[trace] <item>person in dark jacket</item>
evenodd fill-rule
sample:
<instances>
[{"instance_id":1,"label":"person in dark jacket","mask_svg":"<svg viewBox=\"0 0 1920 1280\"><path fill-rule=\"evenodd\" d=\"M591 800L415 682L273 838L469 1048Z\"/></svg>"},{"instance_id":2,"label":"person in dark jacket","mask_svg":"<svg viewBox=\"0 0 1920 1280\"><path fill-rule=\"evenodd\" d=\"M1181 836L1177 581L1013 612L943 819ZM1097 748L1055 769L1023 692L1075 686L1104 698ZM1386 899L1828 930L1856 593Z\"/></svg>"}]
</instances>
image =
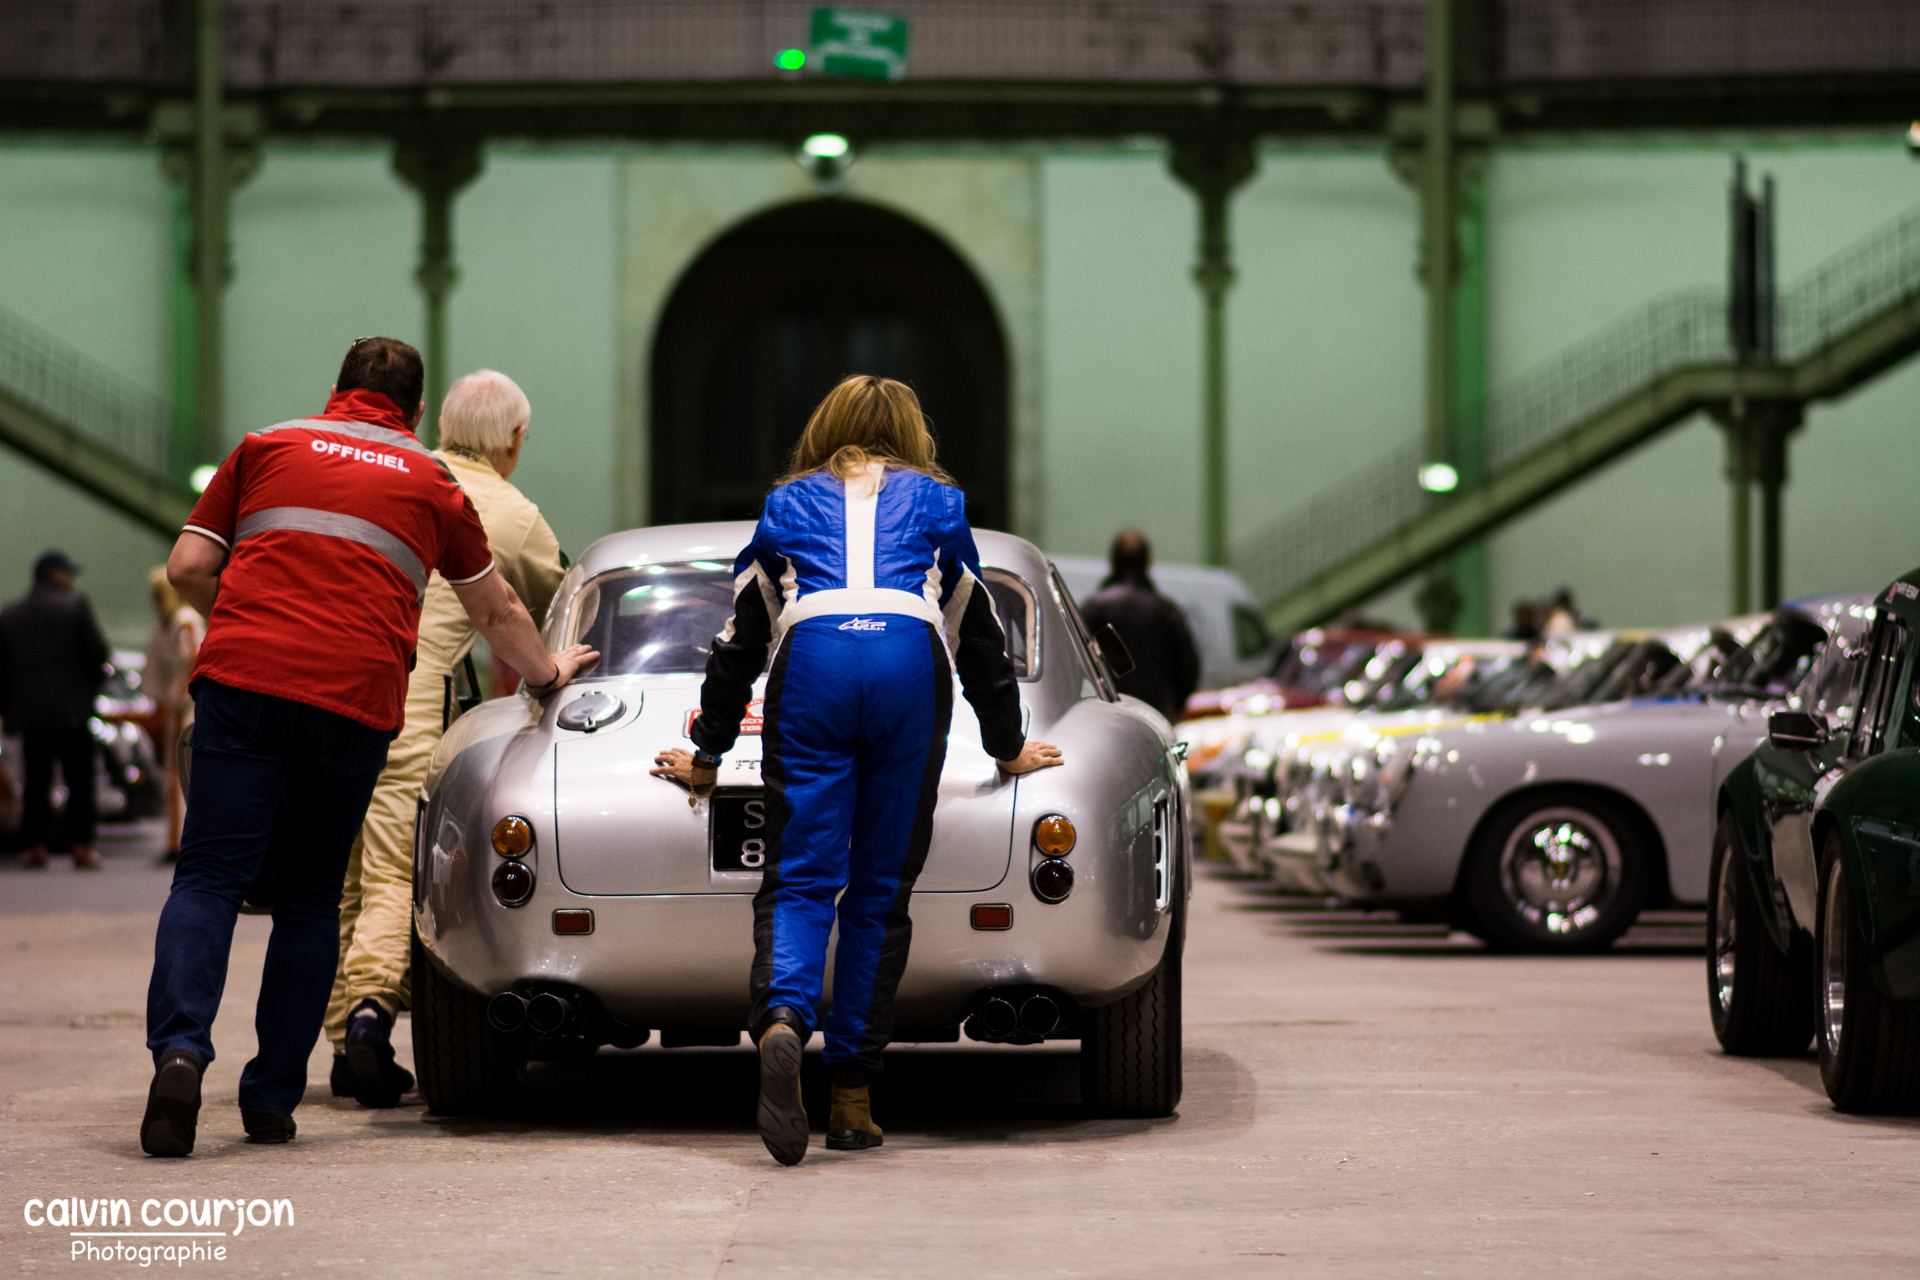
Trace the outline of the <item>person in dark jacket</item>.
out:
<instances>
[{"instance_id":1,"label":"person in dark jacket","mask_svg":"<svg viewBox=\"0 0 1920 1280\"><path fill-rule=\"evenodd\" d=\"M1117 680L1118 690L1153 705L1170 721L1178 720L1199 681L1199 655L1187 620L1180 607L1159 593L1150 577L1151 547L1144 535L1136 529L1124 529L1115 536L1109 552L1110 573L1096 593L1079 605L1087 627L1096 632L1104 625L1113 625L1133 660L1132 670Z\"/></svg>"},{"instance_id":2,"label":"person in dark jacket","mask_svg":"<svg viewBox=\"0 0 1920 1280\"><path fill-rule=\"evenodd\" d=\"M89 725L110 653L87 600L71 590L77 567L64 553L50 549L35 561L32 591L0 612L0 719L24 740L25 786L22 832L29 867L45 867L54 827L52 793L54 764L58 760L67 790L65 832L77 869L99 866L93 847L95 832L95 745Z\"/></svg>"}]
</instances>

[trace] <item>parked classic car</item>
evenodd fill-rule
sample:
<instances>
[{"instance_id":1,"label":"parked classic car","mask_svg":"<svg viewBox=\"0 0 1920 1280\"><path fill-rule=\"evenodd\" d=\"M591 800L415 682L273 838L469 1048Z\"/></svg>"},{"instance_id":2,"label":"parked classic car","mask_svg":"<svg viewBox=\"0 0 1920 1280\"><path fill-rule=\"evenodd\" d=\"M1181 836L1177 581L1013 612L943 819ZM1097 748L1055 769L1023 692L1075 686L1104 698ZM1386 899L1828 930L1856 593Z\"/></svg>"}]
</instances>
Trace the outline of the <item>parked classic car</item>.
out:
<instances>
[{"instance_id":1,"label":"parked classic car","mask_svg":"<svg viewBox=\"0 0 1920 1280\"><path fill-rule=\"evenodd\" d=\"M683 742L695 714L708 648L733 606L732 558L753 532L746 522L641 529L597 541L563 579L543 629L549 649L588 640L604 655L589 677L542 701L521 694L487 703L455 720L434 758L420 806L415 853L414 1047L427 1103L438 1112L486 1111L510 1105L530 1056L641 1045L658 1029L663 1046L736 1044L747 1021L753 895L765 856L758 728L752 710L714 796L696 811L673 784L647 775L655 752ZM1155 710L1115 692L1109 667L1047 559L1018 537L978 532L985 579L1005 628L1031 733L1062 747L1066 766L1010 779L983 750L970 706L957 697L929 858L913 894L914 948L896 1000L896 1041L1001 1041L1080 1040L1084 1099L1105 1114L1168 1115L1180 1094L1180 963L1190 871L1188 789L1172 729Z\"/></svg>"},{"instance_id":2,"label":"parked classic car","mask_svg":"<svg viewBox=\"0 0 1920 1280\"><path fill-rule=\"evenodd\" d=\"M1797 697L1768 716L1766 739L1731 771L1719 792L1709 912L1708 997L1716 1035L1729 1053L1797 1056L1815 1039L1823 1082L1833 1105L1845 1111L1912 1110L1920 1106L1920 691L1913 634L1920 625L1920 570L1915 570L1852 616L1871 626L1861 645L1831 646Z\"/></svg>"},{"instance_id":3,"label":"parked classic car","mask_svg":"<svg viewBox=\"0 0 1920 1280\"><path fill-rule=\"evenodd\" d=\"M1730 641L1727 627L1629 640L1592 697L1619 696L1628 700L1582 704L1396 736L1356 734L1316 772L1309 806L1315 817L1315 856L1331 890L1352 901L1396 908L1420 918L1448 919L1504 949L1543 952L1587 951L1609 946L1649 904L1705 901L1711 836L1707 806L1713 744L1745 702L1780 697L1800 683L1827 634L1803 607L1786 607L1723 663L1691 653L1689 643L1716 650Z\"/></svg>"}]
</instances>

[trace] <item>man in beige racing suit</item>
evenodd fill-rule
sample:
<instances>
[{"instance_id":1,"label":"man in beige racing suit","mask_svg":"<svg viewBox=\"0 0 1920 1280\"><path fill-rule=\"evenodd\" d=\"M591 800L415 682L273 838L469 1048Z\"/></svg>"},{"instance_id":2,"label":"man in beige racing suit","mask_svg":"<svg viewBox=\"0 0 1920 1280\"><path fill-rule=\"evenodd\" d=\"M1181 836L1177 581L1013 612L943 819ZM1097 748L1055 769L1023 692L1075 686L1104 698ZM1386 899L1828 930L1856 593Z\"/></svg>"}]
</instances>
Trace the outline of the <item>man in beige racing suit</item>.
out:
<instances>
[{"instance_id":1,"label":"man in beige racing suit","mask_svg":"<svg viewBox=\"0 0 1920 1280\"><path fill-rule=\"evenodd\" d=\"M476 631L450 586L436 572L430 580L421 613L416 664L408 680L404 727L392 744L349 863L340 914L341 958L324 1026L334 1048L332 1092L369 1106L392 1107L413 1084L412 1075L394 1061L391 1035L396 1013L410 1003L412 852L416 805L433 752L443 736L451 712L451 674L475 643ZM485 530L496 566L537 622L543 618L564 571L560 547L537 507L508 482L519 457L530 417L529 401L519 387L502 373L482 369L455 382L441 408L439 458L466 492Z\"/></svg>"}]
</instances>

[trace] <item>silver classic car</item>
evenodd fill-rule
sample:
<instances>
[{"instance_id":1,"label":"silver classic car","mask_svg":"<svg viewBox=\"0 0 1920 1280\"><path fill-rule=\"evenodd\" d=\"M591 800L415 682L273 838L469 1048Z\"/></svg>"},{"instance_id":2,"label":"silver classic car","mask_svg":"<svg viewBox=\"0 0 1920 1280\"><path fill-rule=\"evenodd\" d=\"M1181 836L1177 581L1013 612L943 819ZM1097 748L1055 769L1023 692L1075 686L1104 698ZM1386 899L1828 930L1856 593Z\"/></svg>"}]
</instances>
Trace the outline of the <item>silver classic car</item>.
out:
<instances>
[{"instance_id":1,"label":"silver classic car","mask_svg":"<svg viewBox=\"0 0 1920 1280\"><path fill-rule=\"evenodd\" d=\"M1807 601L1778 610L1749 642L1718 663L1712 651L1729 645L1724 627L1693 662L1681 662L1681 636L1636 641L1623 651L1609 682L1626 670L1629 685L1655 696L1530 712L1508 720L1479 720L1402 735L1349 733L1347 746L1315 770L1316 862L1329 888L1344 898L1452 921L1507 949L1548 952L1593 950L1612 944L1646 906L1668 901L1705 903L1714 819L1715 746L1726 735L1747 732L1746 707L1784 697L1804 680L1830 635L1859 627L1847 600Z\"/></svg>"},{"instance_id":2,"label":"silver classic car","mask_svg":"<svg viewBox=\"0 0 1920 1280\"><path fill-rule=\"evenodd\" d=\"M733 610L732 560L754 528L739 522L656 527L599 540L561 582L544 627L549 650L588 641L603 655L588 677L543 700L520 694L486 703L456 719L435 755L420 804L415 851L414 1053L422 1090L431 1109L461 1114L510 1106L528 1059L642 1045L657 1032L664 1047L737 1044L747 1019L753 900L766 855L756 700L711 799L691 808L684 790L647 772L659 749L687 744L710 644ZM1170 725L1147 705L1115 693L1111 670L1125 661L1111 637L1104 656L1049 562L1029 543L1006 534L977 533L983 569L1019 680L1028 733L1061 746L1066 767L1009 778L982 749L971 707L956 697L930 855L914 890L912 955L897 996L896 1041L1079 1039L1084 1101L1105 1114L1169 1115L1180 1096L1180 963L1189 880L1189 789Z\"/></svg>"}]
</instances>

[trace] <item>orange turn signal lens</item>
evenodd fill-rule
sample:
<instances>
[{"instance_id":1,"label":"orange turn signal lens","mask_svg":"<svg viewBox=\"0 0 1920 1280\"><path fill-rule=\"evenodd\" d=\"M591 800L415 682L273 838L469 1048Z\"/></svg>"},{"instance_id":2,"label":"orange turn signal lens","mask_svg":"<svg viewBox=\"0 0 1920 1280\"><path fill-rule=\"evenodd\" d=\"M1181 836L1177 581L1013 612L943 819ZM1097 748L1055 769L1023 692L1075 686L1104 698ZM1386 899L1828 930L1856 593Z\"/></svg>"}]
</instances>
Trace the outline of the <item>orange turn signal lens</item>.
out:
<instances>
[{"instance_id":1,"label":"orange turn signal lens","mask_svg":"<svg viewBox=\"0 0 1920 1280\"><path fill-rule=\"evenodd\" d=\"M533 845L533 835L530 824L523 817L509 816L501 819L494 825L491 834L492 847L500 856L512 858L523 856Z\"/></svg>"},{"instance_id":2,"label":"orange turn signal lens","mask_svg":"<svg viewBox=\"0 0 1920 1280\"><path fill-rule=\"evenodd\" d=\"M1077 841L1077 834L1073 825L1065 816L1058 814L1049 814L1039 818L1035 825L1033 837L1034 844L1043 855L1049 857L1063 857L1073 850Z\"/></svg>"}]
</instances>

